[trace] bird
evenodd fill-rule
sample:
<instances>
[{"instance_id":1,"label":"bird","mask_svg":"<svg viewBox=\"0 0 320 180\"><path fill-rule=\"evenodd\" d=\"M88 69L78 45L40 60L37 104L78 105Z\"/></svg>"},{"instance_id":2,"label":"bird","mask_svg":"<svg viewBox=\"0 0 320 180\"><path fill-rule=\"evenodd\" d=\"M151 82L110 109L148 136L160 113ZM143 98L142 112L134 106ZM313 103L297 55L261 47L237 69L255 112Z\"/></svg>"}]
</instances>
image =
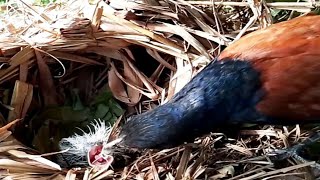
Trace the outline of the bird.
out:
<instances>
[{"instance_id":1,"label":"bird","mask_svg":"<svg viewBox=\"0 0 320 180\"><path fill-rule=\"evenodd\" d=\"M221 53L196 75L178 92L166 103L146 112L132 116L128 120L122 127L117 139L111 142L103 140L88 150L88 157L90 162L96 161L103 162L98 154L110 154L113 146L142 149L163 149L170 148L194 141L196 138L207 134L219 127L227 127L233 125L250 123L263 124L299 124L320 122L320 83L318 79L320 75L320 16L311 15L298 17L290 20L273 24L268 27L249 33L240 38L224 49ZM318 133L314 140L320 139L320 135Z\"/></svg>"}]
</instances>

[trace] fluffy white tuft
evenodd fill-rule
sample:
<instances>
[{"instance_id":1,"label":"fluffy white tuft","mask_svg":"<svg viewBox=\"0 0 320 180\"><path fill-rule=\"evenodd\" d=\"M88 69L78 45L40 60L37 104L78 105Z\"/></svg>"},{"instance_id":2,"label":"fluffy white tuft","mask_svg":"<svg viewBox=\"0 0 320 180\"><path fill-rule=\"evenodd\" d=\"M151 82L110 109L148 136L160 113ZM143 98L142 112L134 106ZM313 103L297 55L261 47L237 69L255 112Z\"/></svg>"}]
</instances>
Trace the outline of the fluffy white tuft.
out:
<instances>
[{"instance_id":1,"label":"fluffy white tuft","mask_svg":"<svg viewBox=\"0 0 320 180\"><path fill-rule=\"evenodd\" d=\"M112 129L111 125L107 126L103 120L102 122L99 118L99 121L95 120L95 122L90 124L92 127L88 126L89 132L90 133L85 133L84 131L80 129L83 133L83 135L76 134L70 137L62 139L59 144L61 150L68 150L67 152L62 154L63 157L66 162L70 165L82 165L87 164L87 159L86 159L88 151L94 146L96 145L103 144L108 140Z\"/></svg>"}]
</instances>

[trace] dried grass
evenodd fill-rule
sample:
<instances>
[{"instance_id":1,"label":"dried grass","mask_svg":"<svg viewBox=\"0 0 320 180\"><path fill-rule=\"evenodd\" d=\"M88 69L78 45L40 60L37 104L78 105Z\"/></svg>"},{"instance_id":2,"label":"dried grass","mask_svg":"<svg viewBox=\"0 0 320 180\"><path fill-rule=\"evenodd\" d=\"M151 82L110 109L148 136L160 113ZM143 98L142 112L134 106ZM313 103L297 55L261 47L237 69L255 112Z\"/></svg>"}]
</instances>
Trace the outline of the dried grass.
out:
<instances>
[{"instance_id":1,"label":"dried grass","mask_svg":"<svg viewBox=\"0 0 320 180\"><path fill-rule=\"evenodd\" d=\"M89 66L100 67L106 70L99 72L98 80L91 82L90 86L97 89L107 81L115 98L131 107L136 105L139 112L166 101L183 86L203 67L222 50L222 46L228 45L245 34L267 26L273 23L271 13L277 9L288 10L277 14L276 19L286 20L293 17L295 13L307 13L319 6L319 2L279 2L267 3L263 1L186 1L182 0L146 1L138 1L112 0L107 3L103 1L91 2L76 0L51 3L44 7L36 6L21 0L17 0L1 6L0 25L0 85L12 86L13 92L10 106L5 107L11 110L7 123L17 124L16 119L25 118L30 106L34 89L40 88L45 106L60 104L56 86L66 86L74 81L81 70ZM276 167L271 160L263 155L274 150L289 146L308 136L309 130L303 130L298 127L277 127L266 126L256 130L243 130L239 139L228 139L222 134L214 134L197 141L193 146L179 147L158 152L149 151L124 168L97 170L89 168L60 169L58 165L39 155L15 140L8 129L9 125L0 128L0 169L0 176L8 179L92 179L114 178L129 179L195 179L199 178L214 179L228 178L235 179L269 179L281 177L306 179L309 175L305 168L315 163L313 162L300 164L289 159L284 162L280 168ZM160 62L158 68L148 77L134 64L136 60L130 47L133 45L144 47L153 60ZM169 81L161 87L157 84L165 68L171 71ZM60 73L54 75L55 70L47 64L55 64ZM229 143L221 145L222 140ZM29 78L37 75L40 78ZM109 72L105 66L111 67ZM72 65L65 68L65 64ZM55 83L59 78L59 85Z\"/></svg>"}]
</instances>

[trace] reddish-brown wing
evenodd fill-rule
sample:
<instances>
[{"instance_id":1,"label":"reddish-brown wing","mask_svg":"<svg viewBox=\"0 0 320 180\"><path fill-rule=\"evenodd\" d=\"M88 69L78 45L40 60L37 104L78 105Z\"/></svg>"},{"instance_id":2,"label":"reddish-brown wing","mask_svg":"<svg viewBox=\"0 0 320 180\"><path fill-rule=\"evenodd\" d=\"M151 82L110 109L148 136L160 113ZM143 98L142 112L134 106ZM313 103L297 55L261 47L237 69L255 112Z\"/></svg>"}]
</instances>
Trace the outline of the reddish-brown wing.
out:
<instances>
[{"instance_id":1,"label":"reddish-brown wing","mask_svg":"<svg viewBox=\"0 0 320 180\"><path fill-rule=\"evenodd\" d=\"M257 105L257 109L266 115L292 119L299 119L304 120L320 118L320 16L305 16L281 23L275 24L263 30L256 31L245 36L226 48L219 57L219 59L229 58L238 59L249 61L253 64L254 68L261 72L261 80L267 96Z\"/></svg>"}]
</instances>

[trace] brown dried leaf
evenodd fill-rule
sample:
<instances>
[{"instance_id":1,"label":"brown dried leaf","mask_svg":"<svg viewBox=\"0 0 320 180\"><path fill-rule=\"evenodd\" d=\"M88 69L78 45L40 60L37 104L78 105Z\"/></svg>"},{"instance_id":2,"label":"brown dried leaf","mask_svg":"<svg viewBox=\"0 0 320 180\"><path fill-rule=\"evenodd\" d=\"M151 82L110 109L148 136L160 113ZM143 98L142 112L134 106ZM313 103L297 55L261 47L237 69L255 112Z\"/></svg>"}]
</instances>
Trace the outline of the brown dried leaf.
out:
<instances>
[{"instance_id":1,"label":"brown dried leaf","mask_svg":"<svg viewBox=\"0 0 320 180\"><path fill-rule=\"evenodd\" d=\"M3 143L5 142L1 142L5 140L13 133L11 131L5 130L1 132L0 135L0 143L1 141L0 145L3 145L1 146L0 147L1 147L7 144L4 144L7 142Z\"/></svg>"},{"instance_id":2,"label":"brown dried leaf","mask_svg":"<svg viewBox=\"0 0 320 180\"><path fill-rule=\"evenodd\" d=\"M229 176L233 176L235 172L235 170L233 166L229 165L228 166L224 166L224 167L218 170L218 173L220 173L210 177L210 179L215 180L225 178Z\"/></svg>"},{"instance_id":3,"label":"brown dried leaf","mask_svg":"<svg viewBox=\"0 0 320 180\"><path fill-rule=\"evenodd\" d=\"M156 83L165 67L165 65L164 67L161 63L150 77L150 80L155 83ZM165 90L163 88L163 91L161 93Z\"/></svg>"},{"instance_id":4,"label":"brown dried leaf","mask_svg":"<svg viewBox=\"0 0 320 180\"><path fill-rule=\"evenodd\" d=\"M151 166L151 169L149 169L153 172L151 173L153 177L151 178L154 180L160 180L158 172L156 167L155 166L154 160L153 160L150 151L149 154L149 158Z\"/></svg>"},{"instance_id":5,"label":"brown dried leaf","mask_svg":"<svg viewBox=\"0 0 320 180\"><path fill-rule=\"evenodd\" d=\"M35 8L23 1L19 1L22 2L27 8L24 9L30 12L28 13L30 13L35 17L45 23L47 23L45 22L51 23L52 21L47 15L43 13L39 13Z\"/></svg>"},{"instance_id":6,"label":"brown dried leaf","mask_svg":"<svg viewBox=\"0 0 320 180\"><path fill-rule=\"evenodd\" d=\"M249 150L251 149L247 149L247 148L236 145L231 144L227 144L226 147L227 147L234 150L246 155L251 157L252 155L253 157L253 153Z\"/></svg>"},{"instance_id":7,"label":"brown dried leaf","mask_svg":"<svg viewBox=\"0 0 320 180\"><path fill-rule=\"evenodd\" d=\"M16 81L11 101L11 107L13 107L15 109L9 112L8 120L11 121L17 119L24 118L31 103L33 94L33 86L30 84L19 81Z\"/></svg>"},{"instance_id":8,"label":"brown dried leaf","mask_svg":"<svg viewBox=\"0 0 320 180\"><path fill-rule=\"evenodd\" d=\"M19 73L19 80L23 82L26 82L28 74L28 64L26 61L24 64L23 62L20 66Z\"/></svg>"},{"instance_id":9,"label":"brown dried leaf","mask_svg":"<svg viewBox=\"0 0 320 180\"><path fill-rule=\"evenodd\" d=\"M43 174L52 172L52 170L47 169L39 167L24 163L25 162L21 159L17 160L2 158L0 158L0 167L4 169L6 169L11 173L23 173L27 172L38 173L43 173Z\"/></svg>"},{"instance_id":10,"label":"brown dried leaf","mask_svg":"<svg viewBox=\"0 0 320 180\"><path fill-rule=\"evenodd\" d=\"M11 126L15 124L22 119L17 119L15 120L14 120L4 126L0 128L0 133L6 132Z\"/></svg>"},{"instance_id":11,"label":"brown dried leaf","mask_svg":"<svg viewBox=\"0 0 320 180\"><path fill-rule=\"evenodd\" d=\"M184 175L185 172L191 155L192 149L192 147L187 145L184 150L177 170L176 179L180 179L185 178Z\"/></svg>"},{"instance_id":12,"label":"brown dried leaf","mask_svg":"<svg viewBox=\"0 0 320 180\"><path fill-rule=\"evenodd\" d=\"M113 50L119 50L126 47L130 46L131 44L125 40L114 37L115 38L111 37L107 37L99 39L95 45L94 45L90 43L89 44L89 45L94 47L97 43L99 46L100 47L102 47L106 50L104 51L108 50L106 51Z\"/></svg>"},{"instance_id":13,"label":"brown dried leaf","mask_svg":"<svg viewBox=\"0 0 320 180\"><path fill-rule=\"evenodd\" d=\"M104 16L105 16L111 20L124 26L125 27L133 29L157 41L172 47L182 50L182 48L178 45L172 41L162 37L163 36L161 36L143 28L129 21L118 17L114 15L109 11L106 10L103 12ZM101 1L100 3L103 4L105 4L104 8L108 6L105 2Z\"/></svg>"},{"instance_id":14,"label":"brown dried leaf","mask_svg":"<svg viewBox=\"0 0 320 180\"><path fill-rule=\"evenodd\" d=\"M101 47L89 47L84 50L86 52L90 52L98 54L104 56L118 60L122 61L124 60L122 55L121 54L118 50L111 49L110 48L107 52L105 48Z\"/></svg>"},{"instance_id":15,"label":"brown dried leaf","mask_svg":"<svg viewBox=\"0 0 320 180\"><path fill-rule=\"evenodd\" d=\"M115 71L116 74L124 83L140 92L141 93L146 96L153 100L158 98L159 95L156 92L153 87L153 86L157 86L147 78L133 66L130 62L131 61L127 61L129 65L134 71L144 84L150 91L148 92L145 91L145 89L143 89L135 84L129 80L125 79L118 71ZM114 65L112 62L111 65L112 66L114 67Z\"/></svg>"},{"instance_id":16,"label":"brown dried leaf","mask_svg":"<svg viewBox=\"0 0 320 180\"><path fill-rule=\"evenodd\" d=\"M93 17L91 21L92 21L93 28L93 32L97 32L99 28L101 22L101 18L103 13L103 9L98 7L96 7Z\"/></svg>"},{"instance_id":17,"label":"brown dried leaf","mask_svg":"<svg viewBox=\"0 0 320 180\"><path fill-rule=\"evenodd\" d=\"M127 61L129 66L130 66L130 67L134 72L137 76L143 83L147 88L150 92L150 94L148 94L150 98L154 100L158 98L159 97L159 93L157 92L162 91L162 88L159 87L148 78L141 72L137 69L131 61Z\"/></svg>"},{"instance_id":18,"label":"brown dried leaf","mask_svg":"<svg viewBox=\"0 0 320 180\"><path fill-rule=\"evenodd\" d=\"M125 78L129 80L136 85L142 88L143 87L143 83L142 82L129 65L127 61L131 61L129 59L125 59L127 60L123 61L124 69L124 74ZM141 97L141 93L135 89L129 86L127 86L127 90L129 98L129 99L131 102L130 106L131 105L135 105L140 101Z\"/></svg>"},{"instance_id":19,"label":"brown dried leaf","mask_svg":"<svg viewBox=\"0 0 320 180\"><path fill-rule=\"evenodd\" d=\"M157 51L147 48L146 50L149 55L151 56L160 63L169 69L175 72L177 69L170 64L161 57Z\"/></svg>"},{"instance_id":20,"label":"brown dried leaf","mask_svg":"<svg viewBox=\"0 0 320 180\"><path fill-rule=\"evenodd\" d=\"M20 68L16 67L15 68L11 70L11 71L0 77L0 84L13 78L19 75L19 69ZM29 69L30 68L35 65L32 64L36 61L32 59L29 61L28 62ZM0 72L1 74L1 69Z\"/></svg>"},{"instance_id":21,"label":"brown dried leaf","mask_svg":"<svg viewBox=\"0 0 320 180\"><path fill-rule=\"evenodd\" d=\"M110 178L114 176L111 176L115 173L114 172L113 170L105 170L105 171L95 178L92 179L95 180L108 179L112 179Z\"/></svg>"},{"instance_id":22,"label":"brown dried leaf","mask_svg":"<svg viewBox=\"0 0 320 180\"><path fill-rule=\"evenodd\" d=\"M25 47L11 58L9 63L10 67L6 69L2 70L0 68L0 81L2 81L6 76L4 75L11 73L12 73L13 70L17 68L16 67L24 63L29 61L29 60L35 56L34 51L33 49L29 47Z\"/></svg>"},{"instance_id":23,"label":"brown dried leaf","mask_svg":"<svg viewBox=\"0 0 320 180\"><path fill-rule=\"evenodd\" d=\"M96 33L96 36L94 37L98 38L102 35L106 36L108 33L108 35L117 34L124 34L139 35L141 34L137 32L132 29L126 28L122 28L124 27L120 24L113 22L111 22L105 19L103 19L102 18L100 28L105 32Z\"/></svg>"},{"instance_id":24,"label":"brown dried leaf","mask_svg":"<svg viewBox=\"0 0 320 180\"><path fill-rule=\"evenodd\" d=\"M49 160L44 158L39 155L34 155L28 154L25 152L17 150L9 150L8 153L16 157L24 159L24 158L32 160L38 162L36 163L32 163L32 165L39 167L48 169L53 170L61 170L61 167L57 164ZM24 162L27 163L27 161Z\"/></svg>"},{"instance_id":25,"label":"brown dried leaf","mask_svg":"<svg viewBox=\"0 0 320 180\"><path fill-rule=\"evenodd\" d=\"M117 17L128 20L134 20L139 19L139 17L131 11L123 10L118 10L120 11L116 11L115 14Z\"/></svg>"},{"instance_id":26,"label":"brown dried leaf","mask_svg":"<svg viewBox=\"0 0 320 180\"><path fill-rule=\"evenodd\" d=\"M111 66L109 71L108 74L108 82L110 89L113 94L114 97L119 100L125 103L130 104L129 98L126 91L124 86L122 82L116 74L116 70L114 66Z\"/></svg>"},{"instance_id":27,"label":"brown dried leaf","mask_svg":"<svg viewBox=\"0 0 320 180\"><path fill-rule=\"evenodd\" d=\"M168 95L165 101L166 102L171 99L173 95L180 91L191 79L193 76L192 65L188 64L189 65L185 65L184 60L176 57L177 70L176 72L170 79L168 94Z\"/></svg>"},{"instance_id":28,"label":"brown dried leaf","mask_svg":"<svg viewBox=\"0 0 320 180\"><path fill-rule=\"evenodd\" d=\"M58 103L58 95L56 91L51 73L49 68L45 61L42 57L40 53L41 52L35 51L37 59L37 63L39 71L39 82L42 95L44 99L44 102L45 106L52 105L57 105Z\"/></svg>"},{"instance_id":29,"label":"brown dried leaf","mask_svg":"<svg viewBox=\"0 0 320 180\"><path fill-rule=\"evenodd\" d=\"M187 31L182 27L178 25L177 25L165 24L170 27L174 30L175 34L176 34L180 36L186 41L192 45L200 54L206 56L209 60L210 58L210 56L207 51L205 47L195 38Z\"/></svg>"},{"instance_id":30,"label":"brown dried leaf","mask_svg":"<svg viewBox=\"0 0 320 180\"><path fill-rule=\"evenodd\" d=\"M155 0L144 0L144 4L145 3L152 6L160 6L159 2Z\"/></svg>"},{"instance_id":31,"label":"brown dried leaf","mask_svg":"<svg viewBox=\"0 0 320 180\"><path fill-rule=\"evenodd\" d=\"M1 47L0 54L2 56L8 56L6 57L12 56L18 53L21 49L20 47L12 47L4 46L6 47Z\"/></svg>"},{"instance_id":32,"label":"brown dried leaf","mask_svg":"<svg viewBox=\"0 0 320 180\"><path fill-rule=\"evenodd\" d=\"M20 145L5 145L4 143L0 143L0 152L8 152L6 151L18 149L24 148L26 148Z\"/></svg>"},{"instance_id":33,"label":"brown dried leaf","mask_svg":"<svg viewBox=\"0 0 320 180\"><path fill-rule=\"evenodd\" d=\"M58 58L69 60L75 62L77 62L85 64L99 65L103 65L103 64L94 60L81 56L75 55L70 53L66 53L58 51L52 51L54 52L50 52L50 54Z\"/></svg>"},{"instance_id":34,"label":"brown dried leaf","mask_svg":"<svg viewBox=\"0 0 320 180\"><path fill-rule=\"evenodd\" d=\"M11 23L7 23L7 30L12 34L17 34L18 32L14 25Z\"/></svg>"},{"instance_id":35,"label":"brown dried leaf","mask_svg":"<svg viewBox=\"0 0 320 180\"><path fill-rule=\"evenodd\" d=\"M203 164L205 160L205 157L203 152L201 152L199 156L200 157L196 159L187 169L185 175L185 177L192 177L193 179L197 179L198 176L202 174L205 169L201 164ZM199 154L198 152L197 154Z\"/></svg>"},{"instance_id":36,"label":"brown dried leaf","mask_svg":"<svg viewBox=\"0 0 320 180\"><path fill-rule=\"evenodd\" d=\"M68 170L68 171L66 175L65 180L76 180L76 174L73 169L72 169Z\"/></svg>"},{"instance_id":37,"label":"brown dried leaf","mask_svg":"<svg viewBox=\"0 0 320 180\"><path fill-rule=\"evenodd\" d=\"M147 48L153 49L158 51L161 52L172 55L173 56L181 58L186 60L189 59L190 55L192 57L196 57L197 55L192 54L188 54L181 50L174 48L175 47L166 46L160 43L154 42L152 41L148 43L141 41L137 41L127 40L130 42L134 44L137 44Z\"/></svg>"}]
</instances>

